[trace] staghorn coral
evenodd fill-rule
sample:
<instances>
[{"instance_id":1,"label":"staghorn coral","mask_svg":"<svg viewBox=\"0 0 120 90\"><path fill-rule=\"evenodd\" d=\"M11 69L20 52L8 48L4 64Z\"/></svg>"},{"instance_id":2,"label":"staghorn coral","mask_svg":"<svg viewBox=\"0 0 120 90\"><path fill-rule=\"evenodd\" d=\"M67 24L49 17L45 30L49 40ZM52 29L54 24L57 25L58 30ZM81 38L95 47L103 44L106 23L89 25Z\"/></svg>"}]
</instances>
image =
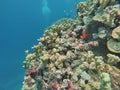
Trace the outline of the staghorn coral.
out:
<instances>
[{"instance_id":1,"label":"staghorn coral","mask_svg":"<svg viewBox=\"0 0 120 90\"><path fill-rule=\"evenodd\" d=\"M120 57L116 55L116 53L120 53L119 46L119 39L120 38L115 36L117 35L119 36L119 23L120 15L115 0L89 0L86 2L84 2L77 4L77 11L78 15L76 19L75 20L71 19L64 18L58 21L46 29L43 36L39 39L38 40L38 45L33 46L32 48L34 52L30 54L28 50L25 51L26 55L26 59L23 66L27 71L24 80L22 90L119 90L120 88L120 69L117 65L120 61ZM80 37L84 34L82 33L83 29L86 32L87 36L86 38L82 38ZM91 36L96 33L96 36ZM114 52L114 54L112 53L110 52Z\"/></svg>"}]
</instances>

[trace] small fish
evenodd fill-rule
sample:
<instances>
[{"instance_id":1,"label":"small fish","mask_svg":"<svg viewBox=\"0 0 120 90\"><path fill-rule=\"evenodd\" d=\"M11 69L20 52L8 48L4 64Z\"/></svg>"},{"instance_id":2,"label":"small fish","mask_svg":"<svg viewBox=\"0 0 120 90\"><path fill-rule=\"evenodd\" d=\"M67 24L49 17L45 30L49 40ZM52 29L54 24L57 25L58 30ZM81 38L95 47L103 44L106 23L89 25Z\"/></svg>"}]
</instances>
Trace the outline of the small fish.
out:
<instances>
[{"instance_id":1,"label":"small fish","mask_svg":"<svg viewBox=\"0 0 120 90\"><path fill-rule=\"evenodd\" d=\"M80 38L85 39L87 39L87 34L85 30L82 31L82 36L81 34Z\"/></svg>"}]
</instances>

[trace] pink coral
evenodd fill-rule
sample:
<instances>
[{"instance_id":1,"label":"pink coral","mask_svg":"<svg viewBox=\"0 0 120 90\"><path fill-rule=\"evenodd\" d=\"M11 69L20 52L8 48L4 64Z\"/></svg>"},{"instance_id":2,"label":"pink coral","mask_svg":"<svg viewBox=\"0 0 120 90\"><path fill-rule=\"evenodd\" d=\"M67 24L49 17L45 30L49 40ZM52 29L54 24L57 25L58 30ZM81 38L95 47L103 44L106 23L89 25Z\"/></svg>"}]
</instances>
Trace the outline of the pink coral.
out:
<instances>
[{"instance_id":1,"label":"pink coral","mask_svg":"<svg viewBox=\"0 0 120 90\"><path fill-rule=\"evenodd\" d=\"M33 69L29 70L26 72L26 76L32 75L30 74L32 73L37 74L39 71L37 67L33 67Z\"/></svg>"},{"instance_id":2,"label":"pink coral","mask_svg":"<svg viewBox=\"0 0 120 90\"><path fill-rule=\"evenodd\" d=\"M59 82L55 81L51 83L51 88L52 86L53 90L58 90L58 83Z\"/></svg>"},{"instance_id":3,"label":"pink coral","mask_svg":"<svg viewBox=\"0 0 120 90\"><path fill-rule=\"evenodd\" d=\"M83 51L86 51L90 49L90 46L97 46L97 42L93 41L89 41L89 42L83 44Z\"/></svg>"},{"instance_id":4,"label":"pink coral","mask_svg":"<svg viewBox=\"0 0 120 90\"><path fill-rule=\"evenodd\" d=\"M76 90L72 82L72 81L69 80L67 81L68 85L68 90ZM81 90L81 88L79 86L77 90Z\"/></svg>"},{"instance_id":5,"label":"pink coral","mask_svg":"<svg viewBox=\"0 0 120 90\"><path fill-rule=\"evenodd\" d=\"M74 87L73 83L69 80L68 80L67 84L68 82L68 90L75 90Z\"/></svg>"}]
</instances>

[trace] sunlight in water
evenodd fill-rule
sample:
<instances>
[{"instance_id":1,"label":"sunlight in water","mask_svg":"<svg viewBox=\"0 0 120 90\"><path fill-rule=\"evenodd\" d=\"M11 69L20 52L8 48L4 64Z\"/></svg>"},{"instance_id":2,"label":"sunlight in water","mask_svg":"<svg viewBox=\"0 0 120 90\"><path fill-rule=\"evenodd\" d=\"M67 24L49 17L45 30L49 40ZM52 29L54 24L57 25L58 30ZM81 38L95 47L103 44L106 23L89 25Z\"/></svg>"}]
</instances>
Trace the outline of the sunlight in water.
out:
<instances>
[{"instance_id":1,"label":"sunlight in water","mask_svg":"<svg viewBox=\"0 0 120 90\"><path fill-rule=\"evenodd\" d=\"M42 13L45 19L48 21L50 17L51 11L51 10L48 6L48 1L46 0L42 0Z\"/></svg>"}]
</instances>

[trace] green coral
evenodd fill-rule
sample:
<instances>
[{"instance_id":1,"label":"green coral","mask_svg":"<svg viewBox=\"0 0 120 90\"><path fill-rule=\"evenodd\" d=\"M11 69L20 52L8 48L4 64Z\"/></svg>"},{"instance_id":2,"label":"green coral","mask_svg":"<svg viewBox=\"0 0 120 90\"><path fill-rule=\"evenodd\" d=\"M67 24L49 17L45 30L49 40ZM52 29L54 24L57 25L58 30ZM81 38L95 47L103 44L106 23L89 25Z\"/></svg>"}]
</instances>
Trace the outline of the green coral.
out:
<instances>
[{"instance_id":1,"label":"green coral","mask_svg":"<svg viewBox=\"0 0 120 90\"><path fill-rule=\"evenodd\" d=\"M120 53L120 42L117 41L113 39L111 39L107 41L107 46L110 51L116 53Z\"/></svg>"},{"instance_id":2,"label":"green coral","mask_svg":"<svg viewBox=\"0 0 120 90\"><path fill-rule=\"evenodd\" d=\"M107 73L103 72L101 75L101 81L100 90L112 90L111 87L111 82L110 75Z\"/></svg>"},{"instance_id":3,"label":"green coral","mask_svg":"<svg viewBox=\"0 0 120 90\"><path fill-rule=\"evenodd\" d=\"M120 63L120 58L117 56L111 54L107 54L108 60L107 58L107 63L111 64L109 65L114 65L118 63L119 61Z\"/></svg>"}]
</instances>

